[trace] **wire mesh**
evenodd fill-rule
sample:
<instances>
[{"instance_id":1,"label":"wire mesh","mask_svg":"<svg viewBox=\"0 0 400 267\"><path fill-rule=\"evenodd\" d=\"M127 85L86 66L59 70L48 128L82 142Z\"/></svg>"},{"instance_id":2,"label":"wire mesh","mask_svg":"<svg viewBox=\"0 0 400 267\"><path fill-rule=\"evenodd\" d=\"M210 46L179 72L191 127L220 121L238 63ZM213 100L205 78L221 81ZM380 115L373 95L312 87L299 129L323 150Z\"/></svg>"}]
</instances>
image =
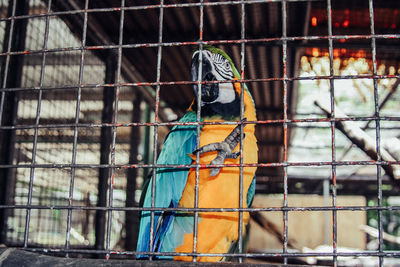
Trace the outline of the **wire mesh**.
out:
<instances>
[{"instance_id":1,"label":"wire mesh","mask_svg":"<svg viewBox=\"0 0 400 267\"><path fill-rule=\"evenodd\" d=\"M0 149L4 156L0 163L1 194L0 217L1 243L43 253L61 253L67 257L79 254L86 256L94 255L107 258L146 255L152 260L160 256L190 256L195 262L204 257L231 257L238 261L263 260L281 261L286 264L300 260L304 263L328 262L334 266L345 264L343 259L368 257L377 258L379 267L400 256L399 247L388 245L385 235L392 222L392 233L396 236L399 207L396 196L399 191L399 154L387 152L386 139L399 139L398 92L399 68L397 48L400 6L395 2L389 19L377 18L389 7L377 0L352 0L349 7L343 1L317 0L180 1L162 0L150 5L145 1L28 1L2 0L0 4L0 28L2 79L0 106ZM205 45L212 45L228 50L239 68L240 79L231 82L246 83L253 94L258 116L257 121L244 121L244 86L241 87L240 116L239 121L203 122L201 116L201 104L197 102L197 122L177 122L194 96L188 92L190 87L197 84L199 97L203 85L222 82L190 81L187 72L177 67L189 69L192 48L203 50ZM258 163L244 163L243 158L236 164L200 164L198 152L192 164L158 164L157 156L170 129L176 125L195 126L198 136L196 144L200 148L200 134L202 125L240 125L240 151L243 155L244 126L256 124L260 159ZM157 182L152 183L151 207L139 207L141 187L148 175L156 176L158 167L179 169L195 168L196 173L194 208L156 207L155 200ZM198 225L200 212L238 212L238 253L198 253ZM199 208L199 171L211 167L239 168L239 208ZM152 252L156 213L167 211L192 212L194 221L192 252ZM243 215L247 213L256 214L266 217L280 213L277 234L281 245L279 251L262 247L251 250L244 247ZM323 251L293 250L293 240L296 236L292 216L307 213L325 213L325 242L329 247ZM377 230L370 238L377 237L377 248L361 250L343 250L341 218L352 213L368 217ZM265 203L251 207L244 206L243 171L245 167L257 168L257 194L279 194L282 202L275 207ZM354 106L342 114L343 84L349 81L359 88L371 82L369 97L372 109L360 110ZM134 248L138 227L137 212L151 211L149 252L139 252ZM292 203L296 194L324 194L327 202L317 205ZM364 73L339 70L356 58L366 59L368 68ZM364 205L339 204L345 194L364 195L366 200ZM313 83L317 84L320 96L307 98L300 92ZM314 110L296 110L296 105L303 108L315 98ZM326 70L318 70L317 60L326 61ZM355 156L354 146L368 155L364 157ZM365 131L372 141L357 141ZM357 4L365 11L356 20ZM303 66L310 66L307 73L312 75L300 75ZM295 14L296 8L305 11L305 18ZM355 137L348 132L355 128L362 128ZM386 62L393 69L381 70ZM300 145L298 137L302 133L305 137ZM100 17L110 19L107 26ZM310 86L307 93L316 94Z\"/></svg>"}]
</instances>

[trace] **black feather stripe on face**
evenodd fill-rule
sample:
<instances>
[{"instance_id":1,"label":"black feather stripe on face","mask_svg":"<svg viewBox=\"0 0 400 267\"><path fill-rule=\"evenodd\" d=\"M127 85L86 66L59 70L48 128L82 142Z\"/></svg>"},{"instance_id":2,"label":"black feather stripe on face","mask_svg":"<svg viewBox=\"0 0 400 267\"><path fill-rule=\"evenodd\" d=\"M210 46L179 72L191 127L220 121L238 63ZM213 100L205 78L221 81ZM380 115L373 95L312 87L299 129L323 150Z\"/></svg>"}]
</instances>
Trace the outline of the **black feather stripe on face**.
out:
<instances>
[{"instance_id":1,"label":"black feather stripe on face","mask_svg":"<svg viewBox=\"0 0 400 267\"><path fill-rule=\"evenodd\" d=\"M233 79L234 75L229 61L221 55L219 54L211 54L212 61L214 65L215 70L221 75L224 79L229 80Z\"/></svg>"}]
</instances>

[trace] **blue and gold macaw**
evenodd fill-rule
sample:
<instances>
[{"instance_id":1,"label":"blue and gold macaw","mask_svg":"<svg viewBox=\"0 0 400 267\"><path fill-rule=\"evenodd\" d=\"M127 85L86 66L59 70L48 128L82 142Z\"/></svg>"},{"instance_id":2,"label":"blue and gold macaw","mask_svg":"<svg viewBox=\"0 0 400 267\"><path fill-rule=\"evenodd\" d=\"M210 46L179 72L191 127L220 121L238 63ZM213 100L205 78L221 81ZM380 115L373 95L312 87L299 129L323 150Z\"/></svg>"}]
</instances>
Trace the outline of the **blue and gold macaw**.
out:
<instances>
[{"instance_id":1,"label":"blue and gold macaw","mask_svg":"<svg viewBox=\"0 0 400 267\"><path fill-rule=\"evenodd\" d=\"M202 50L195 51L192 56L191 75L192 81L219 81L230 80L225 83L205 83L201 85L201 99L197 99L199 89L197 84L192 85L196 98L180 122L196 122L197 101L201 102L201 120L205 122L240 121L241 85L245 86L243 91L244 109L243 118L249 121L256 121L256 113L253 99L245 84L233 81L241 78L230 57L223 50L210 46L204 46ZM243 146L243 155L239 153L240 131L240 126L224 124L207 124L201 126L200 139L200 148L196 147L197 128L193 125L179 125L174 127L166 138L157 162L159 164L195 164L196 160L195 154L199 153L199 164L238 164L243 156L243 164L257 164L258 156L258 151L254 124L243 124L244 133ZM156 211L154 218L153 245L150 249L150 228L151 220L150 211L142 211L137 251L142 252L182 252L189 253L193 252L194 213L177 211L171 212ZM143 207L151 207L151 192L152 184L155 179L155 198L154 207L164 207L171 208L178 207L193 208L195 201L196 168L157 168L156 177L152 177L147 187L143 189L144 198ZM222 168L201 168L199 171L198 208L239 208L239 201L240 172L239 167L224 167ZM199 212L197 242L196 253L226 253L234 247L238 240L239 212ZM255 167L243 167L243 208L249 207L255 192ZM187 256L161 256L156 258L191 261L193 257ZM199 256L197 261L219 261L224 257L213 257ZM243 212L243 227L249 222L249 212ZM148 255L138 255L138 258L148 258Z\"/></svg>"}]
</instances>

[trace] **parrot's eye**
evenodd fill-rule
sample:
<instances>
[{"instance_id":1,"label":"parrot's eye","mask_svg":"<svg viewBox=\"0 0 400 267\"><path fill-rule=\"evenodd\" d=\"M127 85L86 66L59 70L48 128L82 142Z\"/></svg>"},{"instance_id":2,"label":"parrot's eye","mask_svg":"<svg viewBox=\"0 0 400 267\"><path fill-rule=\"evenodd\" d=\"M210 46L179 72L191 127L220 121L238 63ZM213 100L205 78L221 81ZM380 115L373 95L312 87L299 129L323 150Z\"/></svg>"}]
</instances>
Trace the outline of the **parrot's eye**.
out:
<instances>
[{"instance_id":1,"label":"parrot's eye","mask_svg":"<svg viewBox=\"0 0 400 267\"><path fill-rule=\"evenodd\" d=\"M230 63L228 61L225 63L225 66L228 70L230 67Z\"/></svg>"}]
</instances>

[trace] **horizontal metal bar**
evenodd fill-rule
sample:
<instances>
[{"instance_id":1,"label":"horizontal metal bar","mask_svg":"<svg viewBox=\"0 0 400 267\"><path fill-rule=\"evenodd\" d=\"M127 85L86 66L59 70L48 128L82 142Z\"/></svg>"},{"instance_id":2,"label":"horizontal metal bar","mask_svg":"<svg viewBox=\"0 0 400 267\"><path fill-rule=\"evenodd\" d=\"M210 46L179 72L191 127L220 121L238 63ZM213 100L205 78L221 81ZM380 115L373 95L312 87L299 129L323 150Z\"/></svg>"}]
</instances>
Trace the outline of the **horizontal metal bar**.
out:
<instances>
[{"instance_id":1,"label":"horizontal metal bar","mask_svg":"<svg viewBox=\"0 0 400 267\"><path fill-rule=\"evenodd\" d=\"M175 8L195 7L206 6L212 6L237 5L242 4L242 1L223 1L219 2L215 2L193 3L180 3L174 4L152 5L147 5L122 7L101 8L97 8L85 9L66 11L52 12L37 14L16 16L12 16L5 18L1 18L0 21L8 21L18 19L36 18L41 17L51 16L70 15L84 13L115 12L137 10L146 10L164 8L162 9ZM265 0L246 0L245 4L250 4L265 3ZM316 2L322 0L285 0L286 2ZM268 3L280 3L284 0L269 0Z\"/></svg>"},{"instance_id":2,"label":"horizontal metal bar","mask_svg":"<svg viewBox=\"0 0 400 267\"><path fill-rule=\"evenodd\" d=\"M108 87L116 87L114 86L124 87L157 86L189 85L197 84L196 82L190 81L172 81L168 82L147 82L125 83L99 84L81 84L71 85L49 86L37 87L39 86L30 87L10 88L6 88L0 89L0 92L25 91L36 92L40 90L45 91L58 90L76 90L77 88L88 89L94 89ZM322 80L329 80L333 79L340 80L368 79L399 79L400 75L344 75L340 76L316 76L300 77L284 78L267 78L245 79L232 80L220 81L209 81L199 82L202 84L214 84L234 82L242 83L263 82L273 82L286 80L291 81L299 81Z\"/></svg>"},{"instance_id":3,"label":"horizontal metal bar","mask_svg":"<svg viewBox=\"0 0 400 267\"><path fill-rule=\"evenodd\" d=\"M120 207L116 206L104 207L96 206L58 205L0 205L0 209L23 209L46 210L67 210L69 209L78 211L79 210L123 211L165 211L192 212L279 212L283 211L292 212L317 211L370 211L375 210L396 211L400 211L400 206L324 206L302 207L292 207L288 206L276 207L262 207L240 208L185 208L179 207L175 208L155 207Z\"/></svg>"},{"instance_id":4,"label":"horizontal metal bar","mask_svg":"<svg viewBox=\"0 0 400 267\"><path fill-rule=\"evenodd\" d=\"M400 161L372 161L338 161L334 162L330 161L322 162L313 161L307 162L285 162L287 163L279 162L269 163L239 164L190 164L117 164L49 164L18 164L0 165L0 168L41 168L45 169L50 168L60 169L65 168L78 168L83 169L106 168L126 169L133 168L171 168L175 169L200 168L200 169L218 167L216 168L229 167L277 167L287 167L294 166L298 167L327 166L341 166L374 165L378 166L383 165L399 165Z\"/></svg>"},{"instance_id":5,"label":"horizontal metal bar","mask_svg":"<svg viewBox=\"0 0 400 267\"><path fill-rule=\"evenodd\" d=\"M92 89L108 87L129 87L152 86L162 86L185 85L192 85L197 84L197 82L189 81L165 81L163 82L142 82L122 83L100 84L79 84L71 85L49 86L41 86L43 87L36 86L30 87L8 88L4 88L0 89L0 92L21 91L36 91L43 90L41 91L58 90L76 90L77 88L88 89ZM319 76L297 77L290 77L284 78L280 77L272 78L239 79L235 80L213 81L204 81L199 83L203 85L206 84L214 84L234 82L241 83L264 82L292 81L302 81L325 80L343 80L366 79L400 79L400 75L334 75L332 76Z\"/></svg>"},{"instance_id":6,"label":"horizontal metal bar","mask_svg":"<svg viewBox=\"0 0 400 267\"><path fill-rule=\"evenodd\" d=\"M218 122L158 122L136 123L102 123L98 124L84 123L58 124L17 125L13 126L0 126L0 130L7 130L36 129L59 128L72 128L76 127L81 128L91 128L114 127L133 127L146 126L150 127L157 126L171 126L184 125L188 126L207 125L236 125L240 123L239 121L222 121ZM245 124L254 124L258 125L279 124L287 123L291 124L298 123L326 122L356 121L374 121L378 120L383 121L400 121L400 117L390 116L382 116L378 117L373 116L369 117L356 117L334 118L316 118L294 119L285 119L268 120L248 121L242 123Z\"/></svg>"},{"instance_id":7,"label":"horizontal metal bar","mask_svg":"<svg viewBox=\"0 0 400 267\"><path fill-rule=\"evenodd\" d=\"M312 129L327 129L331 126L312 125L293 124L291 125L290 125L287 127L293 128ZM400 126L397 127L395 126L391 127L380 127L381 130L389 130L387 131L394 130L400 130ZM374 130L375 132L375 126L369 126L365 129L365 131ZM336 146L336 148L347 148L347 146ZM311 145L309 148L313 148ZM318 148L321 148L321 146L318 146ZM369 120L372 121L376 121L374 120ZM291 147L294 147L292 144ZM328 146L329 148L331 147L329 146ZM299 147L301 146L296 146ZM351 117L350 115L349 117Z\"/></svg>"},{"instance_id":8,"label":"horizontal metal bar","mask_svg":"<svg viewBox=\"0 0 400 267\"><path fill-rule=\"evenodd\" d=\"M106 45L86 46L70 47L49 49L45 49L21 51L9 51L0 53L0 56L15 55L26 55L38 53L44 53L65 52L69 51L94 50L117 49L120 48L124 49L135 48L144 48L167 47L197 46L201 44L203 45L234 44L252 44L261 43L263 44L277 42L279 44L284 41L286 42L297 41L307 41L330 40L350 40L359 39L363 40L380 39L400 39L400 34L375 34L373 35L346 35L324 36L304 36L282 37L259 38L249 39L216 40L204 41L171 42L149 43L126 44L118 45Z\"/></svg>"},{"instance_id":9,"label":"horizontal metal bar","mask_svg":"<svg viewBox=\"0 0 400 267\"><path fill-rule=\"evenodd\" d=\"M37 252L55 253L64 252L72 253L93 254L105 254L109 253L113 255L141 255L164 256L192 256L215 257L245 257L249 258L256 257L317 257L321 256L328 257L336 256L343 257L360 257L373 256L400 257L400 251L386 251L380 252L376 251L354 252L338 252L334 253L330 252L313 252L301 253L303 252L267 253L263 252L257 253L193 253L161 252L147 252L125 251L111 251L101 250L79 249L70 249L44 248L20 248L26 251Z\"/></svg>"}]
</instances>

